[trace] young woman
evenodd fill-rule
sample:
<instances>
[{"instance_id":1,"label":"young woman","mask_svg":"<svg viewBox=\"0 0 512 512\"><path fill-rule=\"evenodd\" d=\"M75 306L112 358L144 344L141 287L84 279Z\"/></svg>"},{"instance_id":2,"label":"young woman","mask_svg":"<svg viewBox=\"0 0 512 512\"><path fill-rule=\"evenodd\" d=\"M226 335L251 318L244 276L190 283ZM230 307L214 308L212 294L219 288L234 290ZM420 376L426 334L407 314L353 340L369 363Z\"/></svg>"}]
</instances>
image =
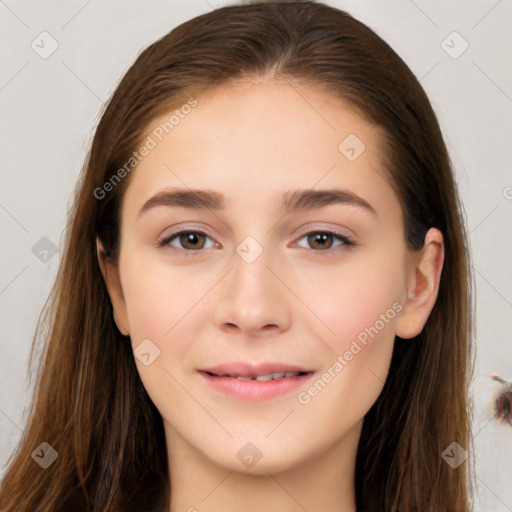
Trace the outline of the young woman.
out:
<instances>
[{"instance_id":1,"label":"young woman","mask_svg":"<svg viewBox=\"0 0 512 512\"><path fill-rule=\"evenodd\" d=\"M45 335L47 346L27 428L2 480L0 508L5 511L177 511L467 512L470 508L470 418L467 398L473 333L472 284L464 221L449 157L433 110L419 82L395 52L371 30L345 12L319 3L300 1L226 6L184 23L143 51L118 85L101 118L76 192L61 266L49 306L35 336Z\"/></svg>"}]
</instances>

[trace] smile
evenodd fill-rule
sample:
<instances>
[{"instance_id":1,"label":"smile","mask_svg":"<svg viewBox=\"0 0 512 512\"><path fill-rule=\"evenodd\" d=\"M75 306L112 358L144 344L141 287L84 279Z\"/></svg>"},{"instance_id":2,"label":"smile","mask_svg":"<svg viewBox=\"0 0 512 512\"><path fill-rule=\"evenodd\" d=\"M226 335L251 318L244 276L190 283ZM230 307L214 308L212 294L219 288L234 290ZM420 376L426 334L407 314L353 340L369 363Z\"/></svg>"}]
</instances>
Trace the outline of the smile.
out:
<instances>
[{"instance_id":1,"label":"smile","mask_svg":"<svg viewBox=\"0 0 512 512\"><path fill-rule=\"evenodd\" d=\"M220 375L207 371L200 370L199 375L207 384L209 389L238 399L258 401L265 400L269 400L289 393L302 385L311 378L314 372L310 371L292 372L281 372L258 375Z\"/></svg>"}]
</instances>

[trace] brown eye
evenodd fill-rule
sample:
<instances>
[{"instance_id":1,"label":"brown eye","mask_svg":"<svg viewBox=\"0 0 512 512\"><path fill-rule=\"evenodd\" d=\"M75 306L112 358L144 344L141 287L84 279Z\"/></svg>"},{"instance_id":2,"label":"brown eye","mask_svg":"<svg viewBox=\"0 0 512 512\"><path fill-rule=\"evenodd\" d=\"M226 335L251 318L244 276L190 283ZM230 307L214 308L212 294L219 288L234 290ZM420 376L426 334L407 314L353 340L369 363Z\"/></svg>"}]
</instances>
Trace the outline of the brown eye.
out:
<instances>
[{"instance_id":1,"label":"brown eye","mask_svg":"<svg viewBox=\"0 0 512 512\"><path fill-rule=\"evenodd\" d=\"M300 240L307 239L307 248L313 249L317 252L326 252L330 249L334 250L328 252L333 252L337 247L342 248L351 248L355 246L354 242L346 236L328 230L326 231L312 231L303 235ZM338 242L335 245L334 242ZM302 247L306 246L300 245Z\"/></svg>"},{"instance_id":2,"label":"brown eye","mask_svg":"<svg viewBox=\"0 0 512 512\"><path fill-rule=\"evenodd\" d=\"M171 234L158 242L159 247L166 247L176 251L180 251L187 255L193 255L203 253L202 249L207 249L215 247L215 242L205 233L198 231L193 231L189 230L187 231L182 231ZM207 240L211 241L210 246L206 246ZM178 242L180 246L175 246L176 242Z\"/></svg>"},{"instance_id":3,"label":"brown eye","mask_svg":"<svg viewBox=\"0 0 512 512\"><path fill-rule=\"evenodd\" d=\"M202 233L196 232L182 232L179 236L180 243L184 249L189 250L203 249L206 236Z\"/></svg>"},{"instance_id":4,"label":"brown eye","mask_svg":"<svg viewBox=\"0 0 512 512\"><path fill-rule=\"evenodd\" d=\"M308 235L308 241L313 248L328 249L332 246L332 241L333 235L330 233L312 233Z\"/></svg>"}]
</instances>

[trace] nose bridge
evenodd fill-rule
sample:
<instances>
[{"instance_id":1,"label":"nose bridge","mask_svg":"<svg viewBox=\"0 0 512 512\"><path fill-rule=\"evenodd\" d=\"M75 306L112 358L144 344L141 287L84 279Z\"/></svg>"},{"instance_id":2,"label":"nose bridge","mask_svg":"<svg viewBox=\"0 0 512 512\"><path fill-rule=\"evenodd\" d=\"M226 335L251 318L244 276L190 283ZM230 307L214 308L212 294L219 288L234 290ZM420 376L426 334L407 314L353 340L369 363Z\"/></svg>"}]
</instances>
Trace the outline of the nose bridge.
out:
<instances>
[{"instance_id":1,"label":"nose bridge","mask_svg":"<svg viewBox=\"0 0 512 512\"><path fill-rule=\"evenodd\" d=\"M218 301L215 306L215 320L218 325L234 324L242 330L249 332L257 331L269 325L276 326L282 328L288 325L289 319L289 312L282 283L277 279L273 268L276 264L274 256L276 253L262 244L254 236L247 236L236 246L232 262L232 269L227 278L227 282Z\"/></svg>"},{"instance_id":2,"label":"nose bridge","mask_svg":"<svg viewBox=\"0 0 512 512\"><path fill-rule=\"evenodd\" d=\"M274 252L268 247L263 246L268 242L261 243L254 237L249 235L238 244L235 249L233 275L233 298L237 297L242 298L245 296L251 300L253 305L253 309L260 307L267 302L281 293L276 288L277 283L272 273L268 268L273 266L273 256Z\"/></svg>"}]
</instances>

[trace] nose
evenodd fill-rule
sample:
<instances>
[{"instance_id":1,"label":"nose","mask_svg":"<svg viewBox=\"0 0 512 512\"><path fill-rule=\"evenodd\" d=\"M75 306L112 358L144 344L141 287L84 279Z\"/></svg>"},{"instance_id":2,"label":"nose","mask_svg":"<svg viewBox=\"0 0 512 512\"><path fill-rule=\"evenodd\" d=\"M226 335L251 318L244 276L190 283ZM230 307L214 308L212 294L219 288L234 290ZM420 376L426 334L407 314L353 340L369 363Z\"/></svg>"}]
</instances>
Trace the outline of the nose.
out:
<instances>
[{"instance_id":1,"label":"nose","mask_svg":"<svg viewBox=\"0 0 512 512\"><path fill-rule=\"evenodd\" d=\"M226 332L241 331L238 333L251 337L277 333L288 329L291 321L290 300L291 293L287 287L287 279L283 272L264 249L261 255L255 260L251 262L245 260L236 253L233 256L233 267L219 285L219 289L214 308L214 322L218 327Z\"/></svg>"}]
</instances>

